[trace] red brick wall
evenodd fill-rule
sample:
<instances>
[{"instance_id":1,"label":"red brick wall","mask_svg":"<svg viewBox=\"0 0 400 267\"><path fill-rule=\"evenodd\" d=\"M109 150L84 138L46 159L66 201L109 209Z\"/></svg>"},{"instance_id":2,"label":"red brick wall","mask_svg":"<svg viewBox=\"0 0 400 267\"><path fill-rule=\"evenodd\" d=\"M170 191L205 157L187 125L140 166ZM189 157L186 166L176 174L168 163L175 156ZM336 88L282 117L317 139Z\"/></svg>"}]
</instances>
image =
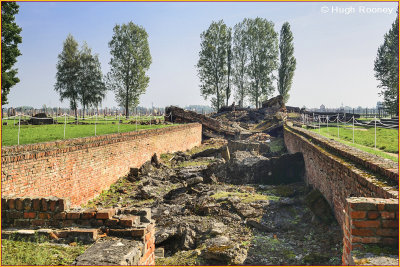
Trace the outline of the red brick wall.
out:
<instances>
[{"instance_id":1,"label":"red brick wall","mask_svg":"<svg viewBox=\"0 0 400 267\"><path fill-rule=\"evenodd\" d=\"M329 139L319 139L314 135L303 132L295 132L292 127L285 126L284 135L285 145L290 153L302 152L304 158L306 170L305 178L307 183L318 189L324 196L332 207L339 224L343 224L344 220L344 213L346 198L351 197L364 197L393 198L398 198L398 189L395 187L382 187L374 175L364 167L358 165L349 160L334 154L326 148L329 144ZM315 144L318 142L324 142L325 147Z\"/></svg>"},{"instance_id":2,"label":"red brick wall","mask_svg":"<svg viewBox=\"0 0 400 267\"><path fill-rule=\"evenodd\" d=\"M336 217L343 230L343 264L348 265L351 250L364 244L370 244L391 245L398 244L398 170L395 163L391 163L357 150L322 137L318 135L297 127L286 126L284 128L284 138L286 147L290 153L302 152L304 158L306 170L305 178L306 182L321 191L333 209Z\"/></svg>"},{"instance_id":3,"label":"red brick wall","mask_svg":"<svg viewBox=\"0 0 400 267\"><path fill-rule=\"evenodd\" d=\"M343 225L343 254L342 258L343 264L347 265L352 262L351 258L351 251L355 248L362 248L362 244L378 244L394 246L398 246L399 238L398 228L399 224L399 212L398 199L355 198L349 198L346 200L345 217L345 222Z\"/></svg>"},{"instance_id":4,"label":"red brick wall","mask_svg":"<svg viewBox=\"0 0 400 267\"><path fill-rule=\"evenodd\" d=\"M75 210L70 210L68 200L54 197L44 198L24 198L2 197L1 202L1 218L2 230L9 228L13 229L17 228L21 228L25 229L41 227L53 228L52 234L58 238L65 238L69 236L85 235L85 238L89 233L94 242L97 239L99 230L109 236L115 236L131 238L141 242L140 244L142 255L139 261L139 265L155 265L155 231L154 220L151 219L151 213L150 209L144 209L128 208L122 209L114 208L98 210L97 209ZM60 227L67 230L59 230Z\"/></svg>"},{"instance_id":5,"label":"red brick wall","mask_svg":"<svg viewBox=\"0 0 400 267\"><path fill-rule=\"evenodd\" d=\"M69 198L73 207L85 203L106 189L119 178L127 174L131 167L138 167L151 158L154 153L160 154L168 152L183 151L201 144L202 129L200 124L187 124L158 129L118 134L114 134L52 142L2 148L2 195L21 197L26 196L39 196L43 197L52 196L63 198Z\"/></svg>"}]
</instances>

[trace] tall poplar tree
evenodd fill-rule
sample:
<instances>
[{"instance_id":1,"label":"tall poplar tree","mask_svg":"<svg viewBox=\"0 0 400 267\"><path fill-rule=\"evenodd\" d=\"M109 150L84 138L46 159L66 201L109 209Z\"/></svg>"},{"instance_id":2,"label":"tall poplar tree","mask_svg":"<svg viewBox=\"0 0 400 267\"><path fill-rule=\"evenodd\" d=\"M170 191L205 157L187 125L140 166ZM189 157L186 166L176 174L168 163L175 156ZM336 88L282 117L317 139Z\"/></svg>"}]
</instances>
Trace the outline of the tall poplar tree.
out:
<instances>
[{"instance_id":1,"label":"tall poplar tree","mask_svg":"<svg viewBox=\"0 0 400 267\"><path fill-rule=\"evenodd\" d=\"M244 21L247 25L247 29L246 34L248 39L247 46L249 57L249 62L247 72L250 82L249 95L250 99L258 109L260 102L268 97L273 92L274 88L272 84L276 77L273 75L273 71L277 69L278 49L278 39L277 34L274 30L274 25L272 22L258 17L254 19L245 19Z\"/></svg>"},{"instance_id":2,"label":"tall poplar tree","mask_svg":"<svg viewBox=\"0 0 400 267\"><path fill-rule=\"evenodd\" d=\"M285 103L289 100L289 92L291 88L295 69L296 69L296 60L294 56L294 52L293 35L290 29L290 24L286 21L281 28L280 37L279 47L280 57L280 63L278 71L278 93L282 96Z\"/></svg>"},{"instance_id":3,"label":"tall poplar tree","mask_svg":"<svg viewBox=\"0 0 400 267\"><path fill-rule=\"evenodd\" d=\"M232 81L235 88L235 99L238 100L243 106L248 90L248 86L247 67L248 63L247 40L247 25L244 21L239 23L234 26L233 41L233 49L232 47L233 54L232 63L233 67L232 74Z\"/></svg>"},{"instance_id":4,"label":"tall poplar tree","mask_svg":"<svg viewBox=\"0 0 400 267\"><path fill-rule=\"evenodd\" d=\"M197 64L198 74L201 83L200 87L201 93L205 99L211 96L211 102L213 107L218 111L223 104L226 94L228 75L227 76L228 69L227 58L228 50L228 44L230 41L229 34L230 30L222 20L216 22L213 21L207 30L200 34L201 42L201 49L199 53L199 60Z\"/></svg>"}]
</instances>

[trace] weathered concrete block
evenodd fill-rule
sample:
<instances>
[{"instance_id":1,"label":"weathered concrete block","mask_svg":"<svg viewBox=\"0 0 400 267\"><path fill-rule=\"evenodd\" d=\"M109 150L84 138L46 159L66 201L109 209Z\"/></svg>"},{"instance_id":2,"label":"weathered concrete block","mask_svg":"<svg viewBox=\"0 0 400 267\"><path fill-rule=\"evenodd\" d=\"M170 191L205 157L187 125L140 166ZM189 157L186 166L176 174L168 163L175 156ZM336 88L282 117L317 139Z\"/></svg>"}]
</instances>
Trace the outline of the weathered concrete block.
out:
<instances>
[{"instance_id":1,"label":"weathered concrete block","mask_svg":"<svg viewBox=\"0 0 400 267\"><path fill-rule=\"evenodd\" d=\"M74 265L138 265L142 253L141 251L143 243L136 241L125 239L114 239L112 240L101 240L93 245L75 260Z\"/></svg>"}]
</instances>

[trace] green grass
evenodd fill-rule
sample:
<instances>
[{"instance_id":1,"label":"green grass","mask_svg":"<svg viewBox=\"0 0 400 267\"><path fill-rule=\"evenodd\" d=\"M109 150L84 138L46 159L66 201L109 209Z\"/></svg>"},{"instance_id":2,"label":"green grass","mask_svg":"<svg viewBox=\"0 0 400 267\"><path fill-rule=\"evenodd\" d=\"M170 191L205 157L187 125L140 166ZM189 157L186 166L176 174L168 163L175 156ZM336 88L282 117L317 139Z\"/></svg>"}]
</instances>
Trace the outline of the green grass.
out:
<instances>
[{"instance_id":1,"label":"green grass","mask_svg":"<svg viewBox=\"0 0 400 267\"><path fill-rule=\"evenodd\" d=\"M236 197L240 198L243 203L248 203L255 202L261 200L277 200L280 198L275 196L271 196L255 193L245 193L234 191L235 192L219 191L214 194L210 196L213 198L218 199L229 197Z\"/></svg>"},{"instance_id":2,"label":"green grass","mask_svg":"<svg viewBox=\"0 0 400 267\"><path fill-rule=\"evenodd\" d=\"M354 134L354 145L353 142L353 132L352 128L339 127L339 139L338 136L338 132L337 127L322 127L321 125L321 129L311 129L310 131L315 132L327 137L343 143L350 146L355 147L366 152L377 155L384 158L390 159L396 162L398 161L398 156L390 154L387 153L391 153L398 154L398 129L389 129L377 128L377 149L374 148L375 128L368 128L356 127Z\"/></svg>"},{"instance_id":3,"label":"green grass","mask_svg":"<svg viewBox=\"0 0 400 267\"><path fill-rule=\"evenodd\" d=\"M56 124L52 125L20 125L20 145L27 144L51 141L60 140L64 139L64 125L60 124ZM93 136L95 135L95 125L92 124L86 125L66 124L66 139ZM2 125L2 145L7 146L18 145L18 125L14 126L12 123L11 125ZM105 124L96 124L96 135L101 135L114 133L118 133L118 124L107 123ZM136 130L136 124L119 124L119 132L127 132ZM137 130L142 130L167 127L171 125L165 125L137 125Z\"/></svg>"},{"instance_id":4,"label":"green grass","mask_svg":"<svg viewBox=\"0 0 400 267\"><path fill-rule=\"evenodd\" d=\"M30 242L2 239L1 245L2 257L2 265L71 265L76 258L86 250L88 246L77 244L74 246L64 246L48 243Z\"/></svg>"}]
</instances>

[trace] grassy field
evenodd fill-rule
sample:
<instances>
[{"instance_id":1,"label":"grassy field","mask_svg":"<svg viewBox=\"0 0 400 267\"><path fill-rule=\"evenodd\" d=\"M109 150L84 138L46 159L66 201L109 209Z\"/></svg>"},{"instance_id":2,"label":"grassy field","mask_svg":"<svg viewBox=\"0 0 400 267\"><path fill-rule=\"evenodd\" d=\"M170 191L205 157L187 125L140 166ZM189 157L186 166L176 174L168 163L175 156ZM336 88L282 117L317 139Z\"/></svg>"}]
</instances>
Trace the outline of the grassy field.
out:
<instances>
[{"instance_id":1,"label":"grassy field","mask_svg":"<svg viewBox=\"0 0 400 267\"><path fill-rule=\"evenodd\" d=\"M55 124L53 125L20 125L20 144L26 144L60 140L64 138L64 124ZM80 125L72 124L66 124L65 137L66 139L91 136L95 135L95 124ZM136 130L136 124L113 124L110 122L106 123L96 124L96 135L101 135L105 134L118 133L118 126L119 128L119 132L127 132ZM2 125L2 145L7 146L18 145L18 125L9 124L11 125ZM171 125L137 125L137 130L142 130L167 127Z\"/></svg>"},{"instance_id":2,"label":"grassy field","mask_svg":"<svg viewBox=\"0 0 400 267\"><path fill-rule=\"evenodd\" d=\"M77 256L81 254L86 250L88 246L75 243L75 242L69 245L54 244L46 242L43 243L39 242L30 242L2 239L1 242L2 247L1 249L2 253L1 261L2 265L71 265Z\"/></svg>"},{"instance_id":3,"label":"grassy field","mask_svg":"<svg viewBox=\"0 0 400 267\"><path fill-rule=\"evenodd\" d=\"M353 131L351 127L339 127L339 139L338 136L338 131L337 127L322 127L321 125L321 129L312 129L311 131L318 133L322 135L333 139L362 150L395 161L399 160L397 156L392 154L398 154L398 129L389 129L377 128L376 149L374 148L375 138L375 128L370 128L356 127L354 134L354 145L353 142Z\"/></svg>"}]
</instances>

